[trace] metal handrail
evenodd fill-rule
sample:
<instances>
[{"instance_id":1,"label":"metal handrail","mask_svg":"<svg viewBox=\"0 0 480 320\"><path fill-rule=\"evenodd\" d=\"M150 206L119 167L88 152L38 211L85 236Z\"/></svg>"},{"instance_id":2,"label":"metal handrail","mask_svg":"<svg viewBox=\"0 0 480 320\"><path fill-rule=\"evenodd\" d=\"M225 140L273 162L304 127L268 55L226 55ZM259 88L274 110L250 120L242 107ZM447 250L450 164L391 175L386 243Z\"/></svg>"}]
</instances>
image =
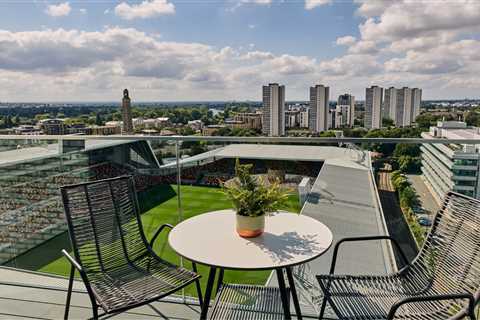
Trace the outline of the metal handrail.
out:
<instances>
[{"instance_id":1,"label":"metal handrail","mask_svg":"<svg viewBox=\"0 0 480 320\"><path fill-rule=\"evenodd\" d=\"M250 137L214 136L182 136L178 135L170 136L153 136L131 135L108 135L110 136L86 135L0 135L0 140L37 140L41 141L46 140L92 140L137 141L141 140L146 141L198 141L221 142L269 143L305 143L309 144L328 143L410 143L417 144L421 143L436 144L444 144L448 143L457 144L480 144L480 139L456 139L434 138L429 139L421 138L366 138L344 137L340 138L334 137L268 137L264 136Z\"/></svg>"}]
</instances>

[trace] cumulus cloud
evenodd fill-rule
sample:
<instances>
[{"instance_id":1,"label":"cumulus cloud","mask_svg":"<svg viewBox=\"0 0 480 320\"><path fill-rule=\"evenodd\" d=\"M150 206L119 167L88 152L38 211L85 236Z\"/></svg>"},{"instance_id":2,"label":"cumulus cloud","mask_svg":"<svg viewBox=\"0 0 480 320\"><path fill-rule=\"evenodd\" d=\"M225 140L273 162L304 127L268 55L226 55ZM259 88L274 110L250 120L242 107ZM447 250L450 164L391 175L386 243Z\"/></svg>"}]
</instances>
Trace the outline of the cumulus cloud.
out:
<instances>
[{"instance_id":1,"label":"cumulus cloud","mask_svg":"<svg viewBox=\"0 0 480 320\"><path fill-rule=\"evenodd\" d=\"M356 38L352 36L345 36L337 38L336 43L338 45L345 45L349 46L355 43L356 42Z\"/></svg>"},{"instance_id":2,"label":"cumulus cloud","mask_svg":"<svg viewBox=\"0 0 480 320\"><path fill-rule=\"evenodd\" d=\"M71 8L69 2L64 2L66 3L61 3L57 5L48 5L45 11L46 14L50 16L55 17L67 16L71 13Z\"/></svg>"},{"instance_id":3,"label":"cumulus cloud","mask_svg":"<svg viewBox=\"0 0 480 320\"><path fill-rule=\"evenodd\" d=\"M115 14L120 17L127 20L131 20L139 18L143 19L155 17L163 15L174 14L175 12L175 6L167 0L146 0L136 5L130 5L124 1L115 7Z\"/></svg>"},{"instance_id":4,"label":"cumulus cloud","mask_svg":"<svg viewBox=\"0 0 480 320\"><path fill-rule=\"evenodd\" d=\"M363 39L374 41L393 41L401 39L422 36L430 36L440 34L446 31L454 31L458 33L480 27L480 2L476 0L438 1L404 1L389 2L390 4L383 7L383 11L379 13L377 18L373 17L368 18L364 23L360 25L360 31ZM359 10L363 7L367 3L363 3Z\"/></svg>"},{"instance_id":5,"label":"cumulus cloud","mask_svg":"<svg viewBox=\"0 0 480 320\"><path fill-rule=\"evenodd\" d=\"M268 52L258 51L250 51L241 57L241 59L246 60L267 60L272 59L275 57L272 53Z\"/></svg>"},{"instance_id":6,"label":"cumulus cloud","mask_svg":"<svg viewBox=\"0 0 480 320\"><path fill-rule=\"evenodd\" d=\"M307 10L311 10L317 7L323 6L323 5L331 3L331 0L305 0L305 9Z\"/></svg>"}]
</instances>

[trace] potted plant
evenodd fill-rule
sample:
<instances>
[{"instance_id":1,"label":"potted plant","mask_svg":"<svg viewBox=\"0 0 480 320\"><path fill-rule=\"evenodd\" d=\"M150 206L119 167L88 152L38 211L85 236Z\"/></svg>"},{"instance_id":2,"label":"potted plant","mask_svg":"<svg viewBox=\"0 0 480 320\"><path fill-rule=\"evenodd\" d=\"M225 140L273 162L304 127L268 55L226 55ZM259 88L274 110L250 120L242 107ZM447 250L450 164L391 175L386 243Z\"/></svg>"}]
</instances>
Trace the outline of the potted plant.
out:
<instances>
[{"instance_id":1,"label":"potted plant","mask_svg":"<svg viewBox=\"0 0 480 320\"><path fill-rule=\"evenodd\" d=\"M237 158L235 168L235 177L223 184L223 189L228 198L231 200L236 210L236 229L239 235L246 238L257 237L263 233L265 224L265 215L277 211L286 201L288 197L288 190L282 188L278 179L273 179L269 180L262 176L256 176L251 174L252 164L240 164Z\"/></svg>"}]
</instances>

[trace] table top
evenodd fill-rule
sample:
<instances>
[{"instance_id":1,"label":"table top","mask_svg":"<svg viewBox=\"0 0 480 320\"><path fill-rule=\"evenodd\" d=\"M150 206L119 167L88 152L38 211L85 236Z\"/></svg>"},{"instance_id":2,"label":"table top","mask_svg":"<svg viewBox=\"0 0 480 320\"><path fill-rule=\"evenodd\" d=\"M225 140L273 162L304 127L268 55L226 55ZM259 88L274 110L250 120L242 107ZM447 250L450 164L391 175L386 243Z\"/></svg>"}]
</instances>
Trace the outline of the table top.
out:
<instances>
[{"instance_id":1,"label":"table top","mask_svg":"<svg viewBox=\"0 0 480 320\"><path fill-rule=\"evenodd\" d=\"M206 265L229 269L259 270L280 268L300 264L312 260L321 255L331 246L333 237L331 231L322 223L310 217L286 212L280 212L266 217L264 234L255 238L243 238L238 235L235 229L236 223L236 213L232 210L219 210L195 216L180 223L171 230L169 236L169 244L178 254L192 261Z\"/></svg>"}]
</instances>

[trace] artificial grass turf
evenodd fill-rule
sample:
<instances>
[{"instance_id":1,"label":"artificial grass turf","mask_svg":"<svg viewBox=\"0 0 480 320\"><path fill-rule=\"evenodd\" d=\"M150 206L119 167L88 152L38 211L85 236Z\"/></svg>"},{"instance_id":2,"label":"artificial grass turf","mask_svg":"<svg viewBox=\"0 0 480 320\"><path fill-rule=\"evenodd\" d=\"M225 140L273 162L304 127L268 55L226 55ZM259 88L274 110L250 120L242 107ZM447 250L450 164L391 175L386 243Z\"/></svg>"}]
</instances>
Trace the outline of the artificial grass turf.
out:
<instances>
[{"instance_id":1,"label":"artificial grass turf","mask_svg":"<svg viewBox=\"0 0 480 320\"><path fill-rule=\"evenodd\" d=\"M179 222L178 209L178 200L176 196L177 185L161 185L139 194L139 202L142 213L142 223L147 239L151 238L161 224L168 223L175 225ZM16 266L40 271L68 276L70 266L66 259L59 255L61 248L69 248L68 236L64 234L40 246L17 258ZM230 208L233 206L219 188L192 186L181 186L181 199L184 219L206 212ZM231 283L264 284L271 271L226 271L225 273L224 281ZM154 251L162 258L178 265L180 261L179 257L168 245L167 236L169 231L163 231L161 236L155 241ZM295 212L300 212L298 195L291 195L284 210ZM198 264L198 270L201 275L202 288L205 288L208 275L209 268ZM185 294L196 296L195 286L191 285L185 289ZM191 264L184 259L184 266L191 270ZM50 253L51 259L47 258Z\"/></svg>"}]
</instances>

